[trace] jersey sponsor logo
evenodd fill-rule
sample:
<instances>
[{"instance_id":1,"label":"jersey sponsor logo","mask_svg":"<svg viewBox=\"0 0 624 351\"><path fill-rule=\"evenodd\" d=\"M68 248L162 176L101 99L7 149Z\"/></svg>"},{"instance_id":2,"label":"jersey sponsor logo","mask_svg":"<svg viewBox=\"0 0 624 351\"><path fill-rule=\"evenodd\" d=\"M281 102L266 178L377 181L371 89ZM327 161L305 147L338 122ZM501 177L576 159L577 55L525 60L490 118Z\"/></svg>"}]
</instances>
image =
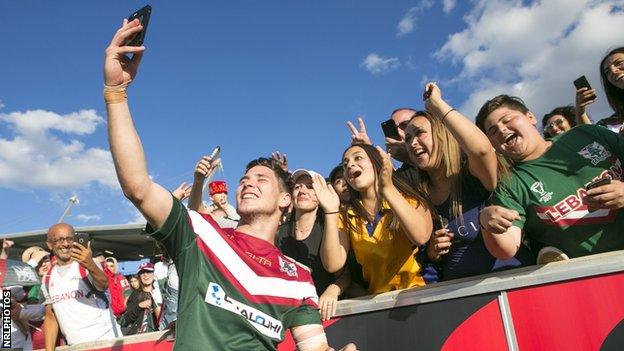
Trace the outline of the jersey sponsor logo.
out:
<instances>
[{"instance_id":1,"label":"jersey sponsor logo","mask_svg":"<svg viewBox=\"0 0 624 351\"><path fill-rule=\"evenodd\" d=\"M539 202L543 202L543 203L547 202L551 200L553 195L553 192L547 192L545 191L543 183L541 181L537 181L531 185L530 189L539 196Z\"/></svg>"},{"instance_id":2,"label":"jersey sponsor logo","mask_svg":"<svg viewBox=\"0 0 624 351\"><path fill-rule=\"evenodd\" d=\"M297 269L295 264L286 260L282 259L282 257L278 256L279 259L280 271L285 273L289 276L293 277L297 277Z\"/></svg>"},{"instance_id":3,"label":"jersey sponsor logo","mask_svg":"<svg viewBox=\"0 0 624 351\"><path fill-rule=\"evenodd\" d=\"M597 142L593 142L593 143L586 146L578 152L578 154L589 160L595 167L598 163L607 159L612 154L607 150L606 150L604 146Z\"/></svg>"},{"instance_id":4,"label":"jersey sponsor logo","mask_svg":"<svg viewBox=\"0 0 624 351\"><path fill-rule=\"evenodd\" d=\"M251 258L257 262L263 265L270 267L272 266L272 262L268 259L267 258L256 255L248 251L244 252Z\"/></svg>"},{"instance_id":5,"label":"jersey sponsor logo","mask_svg":"<svg viewBox=\"0 0 624 351\"><path fill-rule=\"evenodd\" d=\"M261 333L271 338L281 340L280 334L283 328L282 323L278 320L259 310L235 300L228 296L220 285L210 281L205 299L208 304L221 308L238 315L242 317L252 326Z\"/></svg>"}]
</instances>

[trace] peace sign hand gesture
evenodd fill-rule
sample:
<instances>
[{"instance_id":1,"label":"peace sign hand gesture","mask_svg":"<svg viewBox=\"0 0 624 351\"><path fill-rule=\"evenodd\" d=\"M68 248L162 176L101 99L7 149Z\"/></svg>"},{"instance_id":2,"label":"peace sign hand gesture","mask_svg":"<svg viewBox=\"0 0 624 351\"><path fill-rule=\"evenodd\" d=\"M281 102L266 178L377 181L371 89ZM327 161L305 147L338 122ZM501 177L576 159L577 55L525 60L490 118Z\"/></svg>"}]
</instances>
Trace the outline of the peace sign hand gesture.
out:
<instances>
[{"instance_id":1,"label":"peace sign hand gesture","mask_svg":"<svg viewBox=\"0 0 624 351\"><path fill-rule=\"evenodd\" d=\"M360 130L355 127L354 124L347 120L347 125L350 130L352 134L352 144L361 143L372 145L372 143L367 133L365 125L363 119L359 116L358 119Z\"/></svg>"}]
</instances>

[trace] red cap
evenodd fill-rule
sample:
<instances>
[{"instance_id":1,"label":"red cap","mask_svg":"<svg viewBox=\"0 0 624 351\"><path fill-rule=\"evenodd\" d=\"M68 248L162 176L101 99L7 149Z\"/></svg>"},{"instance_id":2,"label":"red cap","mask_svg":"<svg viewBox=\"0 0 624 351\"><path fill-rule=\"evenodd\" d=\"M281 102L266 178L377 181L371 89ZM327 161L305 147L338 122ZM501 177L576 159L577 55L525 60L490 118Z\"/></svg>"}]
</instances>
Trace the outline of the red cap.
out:
<instances>
[{"instance_id":1,"label":"red cap","mask_svg":"<svg viewBox=\"0 0 624 351\"><path fill-rule=\"evenodd\" d=\"M154 272L154 265L150 262L145 262L147 263L142 263L139 267L137 271L137 275L138 274L142 271L145 271Z\"/></svg>"},{"instance_id":2,"label":"red cap","mask_svg":"<svg viewBox=\"0 0 624 351\"><path fill-rule=\"evenodd\" d=\"M216 194L223 193L227 193L227 187L225 181L213 181L209 183L209 193L211 196Z\"/></svg>"}]
</instances>

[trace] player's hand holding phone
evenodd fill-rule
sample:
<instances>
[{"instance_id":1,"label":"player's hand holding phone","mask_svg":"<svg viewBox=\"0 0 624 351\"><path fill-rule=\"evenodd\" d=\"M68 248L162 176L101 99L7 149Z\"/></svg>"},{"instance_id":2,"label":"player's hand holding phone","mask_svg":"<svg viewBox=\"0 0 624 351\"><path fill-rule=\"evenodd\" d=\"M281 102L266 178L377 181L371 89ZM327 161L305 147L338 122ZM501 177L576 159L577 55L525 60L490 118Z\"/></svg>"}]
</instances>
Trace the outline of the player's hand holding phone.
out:
<instances>
[{"instance_id":1,"label":"player's hand holding phone","mask_svg":"<svg viewBox=\"0 0 624 351\"><path fill-rule=\"evenodd\" d=\"M112 87L130 83L135 78L145 47L141 45L137 46L131 45L141 43L144 41L144 27L141 23L140 18L135 18L131 21L124 19L122 25L115 34L105 52L104 71L104 82L106 86ZM131 59L128 55L132 55Z\"/></svg>"}]
</instances>

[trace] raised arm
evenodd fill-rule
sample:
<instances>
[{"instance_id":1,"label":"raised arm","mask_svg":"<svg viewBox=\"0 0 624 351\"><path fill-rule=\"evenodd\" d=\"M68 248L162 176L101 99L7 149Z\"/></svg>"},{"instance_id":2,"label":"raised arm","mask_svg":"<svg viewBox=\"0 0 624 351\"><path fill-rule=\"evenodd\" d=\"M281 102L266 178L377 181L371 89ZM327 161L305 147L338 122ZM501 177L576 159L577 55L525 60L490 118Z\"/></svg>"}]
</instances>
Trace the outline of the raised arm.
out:
<instances>
[{"instance_id":1,"label":"raised arm","mask_svg":"<svg viewBox=\"0 0 624 351\"><path fill-rule=\"evenodd\" d=\"M14 245L14 242L5 238L4 238L2 242L2 250L0 253L0 259L8 259L8 252L10 248Z\"/></svg>"},{"instance_id":2,"label":"raised arm","mask_svg":"<svg viewBox=\"0 0 624 351\"><path fill-rule=\"evenodd\" d=\"M176 189L172 191L172 195L180 201L187 199L190 195L192 184L187 184L186 182L182 182Z\"/></svg>"},{"instance_id":3,"label":"raised arm","mask_svg":"<svg viewBox=\"0 0 624 351\"><path fill-rule=\"evenodd\" d=\"M576 90L575 99L575 116L577 125L586 124L592 124L591 120L587 112L587 107L596 101L597 97L594 89L584 87Z\"/></svg>"},{"instance_id":4,"label":"raised arm","mask_svg":"<svg viewBox=\"0 0 624 351\"><path fill-rule=\"evenodd\" d=\"M124 21L122 27L117 31L105 53L104 70L104 77L105 87L104 94L108 118L108 135L111 152L119 182L125 196L132 202L148 221L155 230L163 225L171 210L173 202L171 194L164 188L152 181L149 176L145 157L142 145L131 116L126 94L126 88L135 77L145 48L141 47L124 46L128 39L143 29L138 20L130 22ZM131 59L126 54L133 54Z\"/></svg>"},{"instance_id":5,"label":"raised arm","mask_svg":"<svg viewBox=\"0 0 624 351\"><path fill-rule=\"evenodd\" d=\"M381 156L383 161L383 166L380 172L379 180L382 194L390 206L390 207L410 241L418 245L423 245L429 240L432 230L432 220L431 213L422 205L415 209L405 198L394 185L392 181L393 166L389 156L384 150L377 146L377 150Z\"/></svg>"},{"instance_id":6,"label":"raised arm","mask_svg":"<svg viewBox=\"0 0 624 351\"><path fill-rule=\"evenodd\" d=\"M487 137L476 125L446 103L442 98L441 92L435 83L427 83L425 90L431 94L426 101L426 109L431 113L440 117L443 123L457 141L463 152L467 155L468 159L470 172L481 181L482 185L489 191L493 191L496 187L497 183L497 159L493 148Z\"/></svg>"},{"instance_id":7,"label":"raised arm","mask_svg":"<svg viewBox=\"0 0 624 351\"><path fill-rule=\"evenodd\" d=\"M196 165L194 173L194 179L189 198L188 204L188 208L195 211L202 212L206 212L205 206L203 204L203 188L206 178L211 172L212 168L216 165L213 165L212 159L208 154L200 159Z\"/></svg>"},{"instance_id":8,"label":"raised arm","mask_svg":"<svg viewBox=\"0 0 624 351\"><path fill-rule=\"evenodd\" d=\"M321 257L323 265L328 272L335 273L341 270L345 265L350 247L349 237L347 232L338 228L340 201L338 196L332 186L327 184L323 178L319 175L313 176L313 187L317 196L320 205L323 209L325 214L324 235L321 245Z\"/></svg>"}]
</instances>

